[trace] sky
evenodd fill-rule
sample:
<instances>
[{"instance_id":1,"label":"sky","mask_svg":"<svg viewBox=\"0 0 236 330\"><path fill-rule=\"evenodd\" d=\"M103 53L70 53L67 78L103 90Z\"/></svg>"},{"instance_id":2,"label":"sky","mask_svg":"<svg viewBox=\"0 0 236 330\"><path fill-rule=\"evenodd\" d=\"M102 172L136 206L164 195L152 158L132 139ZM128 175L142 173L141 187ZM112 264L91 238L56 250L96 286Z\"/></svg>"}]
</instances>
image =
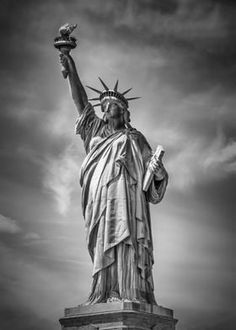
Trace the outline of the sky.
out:
<instances>
[{"instance_id":1,"label":"sky","mask_svg":"<svg viewBox=\"0 0 236 330\"><path fill-rule=\"evenodd\" d=\"M166 194L161 204L151 206L155 261L154 268L155 293L158 304L173 309L178 322L177 330L232 330L235 277L233 246L235 232L236 122L236 61L236 5L230 0L120 0L22 1L2 0L0 6L1 61L0 157L0 254L1 258L0 277L0 329L35 330L60 329L58 319L63 316L64 308L78 305L85 301L90 290L92 266L86 246L84 224L81 209L81 192L79 184L79 170L85 155L82 142L74 129L77 114L68 89L68 83L61 75L57 51L53 46L53 40L58 34L58 28L66 22L79 24L73 35L78 39L78 46L72 52L83 84L101 89L98 75L112 88L118 78L120 92L132 87L129 97L140 95L141 99L130 102L131 124L145 135L154 150L159 143L165 148L164 162L170 178ZM94 97L93 92L87 89L88 97Z\"/></svg>"}]
</instances>

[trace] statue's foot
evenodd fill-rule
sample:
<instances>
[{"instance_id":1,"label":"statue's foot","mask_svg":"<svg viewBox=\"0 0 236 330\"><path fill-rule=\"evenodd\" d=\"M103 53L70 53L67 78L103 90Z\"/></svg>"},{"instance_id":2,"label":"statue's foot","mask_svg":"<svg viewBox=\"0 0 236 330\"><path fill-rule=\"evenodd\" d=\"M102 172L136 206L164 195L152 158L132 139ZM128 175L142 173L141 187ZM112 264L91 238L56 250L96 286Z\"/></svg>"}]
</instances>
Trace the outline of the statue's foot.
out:
<instances>
[{"instance_id":1,"label":"statue's foot","mask_svg":"<svg viewBox=\"0 0 236 330\"><path fill-rule=\"evenodd\" d=\"M147 304L147 301L145 299L141 298L137 299L139 298L134 298L130 299L126 298L121 300L124 302L130 302L139 303L143 303Z\"/></svg>"},{"instance_id":2,"label":"statue's foot","mask_svg":"<svg viewBox=\"0 0 236 330\"><path fill-rule=\"evenodd\" d=\"M113 291L112 291L109 298L107 299L107 303L118 302L122 302L122 300L117 292Z\"/></svg>"}]
</instances>

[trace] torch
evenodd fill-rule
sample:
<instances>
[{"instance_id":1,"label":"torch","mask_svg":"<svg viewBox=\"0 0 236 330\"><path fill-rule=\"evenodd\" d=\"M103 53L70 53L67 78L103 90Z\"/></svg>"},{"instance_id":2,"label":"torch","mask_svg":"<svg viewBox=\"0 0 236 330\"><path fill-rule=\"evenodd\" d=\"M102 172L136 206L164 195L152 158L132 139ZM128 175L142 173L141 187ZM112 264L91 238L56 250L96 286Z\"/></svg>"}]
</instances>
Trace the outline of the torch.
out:
<instances>
[{"instance_id":1,"label":"torch","mask_svg":"<svg viewBox=\"0 0 236 330\"><path fill-rule=\"evenodd\" d=\"M76 47L77 46L76 42L76 38L70 35L77 26L77 24L74 24L76 25L66 23L66 24L60 27L59 30L60 36L56 37L54 40L54 45L62 54L69 55L70 51ZM68 75L68 71L65 69L63 65L62 64L61 69L62 73L64 78L66 79Z\"/></svg>"}]
</instances>

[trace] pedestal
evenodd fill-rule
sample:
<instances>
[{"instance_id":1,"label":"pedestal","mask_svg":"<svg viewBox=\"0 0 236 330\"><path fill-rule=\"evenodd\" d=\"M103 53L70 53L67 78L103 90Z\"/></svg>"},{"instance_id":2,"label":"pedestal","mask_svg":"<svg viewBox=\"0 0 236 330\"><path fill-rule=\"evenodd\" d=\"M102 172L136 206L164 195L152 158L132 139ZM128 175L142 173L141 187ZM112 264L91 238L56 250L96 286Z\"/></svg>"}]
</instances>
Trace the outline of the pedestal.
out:
<instances>
[{"instance_id":1,"label":"pedestal","mask_svg":"<svg viewBox=\"0 0 236 330\"><path fill-rule=\"evenodd\" d=\"M93 330L97 329L108 330L134 329L139 330L175 330L175 325L177 321L173 316L173 310L159 306L148 305L144 303L128 302L113 302L111 303L101 303L93 305L73 307L73 308L65 308L65 316L59 320L63 330Z\"/></svg>"}]
</instances>

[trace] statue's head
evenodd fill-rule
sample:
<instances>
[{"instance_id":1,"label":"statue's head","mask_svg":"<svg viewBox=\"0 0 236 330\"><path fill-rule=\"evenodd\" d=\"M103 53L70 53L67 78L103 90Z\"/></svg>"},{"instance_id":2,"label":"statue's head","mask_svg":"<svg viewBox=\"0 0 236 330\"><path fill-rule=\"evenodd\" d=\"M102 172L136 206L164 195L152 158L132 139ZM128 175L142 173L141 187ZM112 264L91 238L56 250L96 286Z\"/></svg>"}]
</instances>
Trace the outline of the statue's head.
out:
<instances>
[{"instance_id":1,"label":"statue's head","mask_svg":"<svg viewBox=\"0 0 236 330\"><path fill-rule=\"evenodd\" d=\"M103 82L101 78L99 78L100 81L105 89L102 91L100 91L96 89L89 86L86 86L99 94L99 97L90 99L90 100L95 101L100 101L100 103L93 105L95 106L99 106L100 104L102 112L104 112L104 120L107 121L111 116L115 116L112 118L115 118L122 115L123 116L126 123L130 122L130 114L128 110L130 100L138 99L139 97L126 98L125 96L132 88L129 89L122 93L118 92L117 87L118 89L118 79L113 89L109 89L105 83Z\"/></svg>"},{"instance_id":2,"label":"statue's head","mask_svg":"<svg viewBox=\"0 0 236 330\"><path fill-rule=\"evenodd\" d=\"M124 124L128 124L130 121L130 113L128 109L125 105L118 101L114 100L109 100L101 104L102 110L104 113L104 114L103 118L105 122L108 122L112 120L116 120L124 122Z\"/></svg>"}]
</instances>

